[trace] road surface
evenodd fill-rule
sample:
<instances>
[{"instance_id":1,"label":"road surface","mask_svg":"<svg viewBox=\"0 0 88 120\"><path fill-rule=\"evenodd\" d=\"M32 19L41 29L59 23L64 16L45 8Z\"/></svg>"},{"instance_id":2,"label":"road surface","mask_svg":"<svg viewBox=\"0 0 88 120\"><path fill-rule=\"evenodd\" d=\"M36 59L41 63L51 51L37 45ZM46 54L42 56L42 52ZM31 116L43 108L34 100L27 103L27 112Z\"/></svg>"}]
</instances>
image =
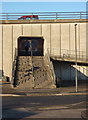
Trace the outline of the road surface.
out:
<instances>
[{"instance_id":1,"label":"road surface","mask_svg":"<svg viewBox=\"0 0 88 120\"><path fill-rule=\"evenodd\" d=\"M81 112L85 110L86 110L86 96L84 95L72 95L68 96L13 96L15 97L11 96L11 97L6 96L2 97L2 114L3 118L13 118L11 119L15 118L20 120L20 119L22 120L26 118L81 118Z\"/></svg>"}]
</instances>

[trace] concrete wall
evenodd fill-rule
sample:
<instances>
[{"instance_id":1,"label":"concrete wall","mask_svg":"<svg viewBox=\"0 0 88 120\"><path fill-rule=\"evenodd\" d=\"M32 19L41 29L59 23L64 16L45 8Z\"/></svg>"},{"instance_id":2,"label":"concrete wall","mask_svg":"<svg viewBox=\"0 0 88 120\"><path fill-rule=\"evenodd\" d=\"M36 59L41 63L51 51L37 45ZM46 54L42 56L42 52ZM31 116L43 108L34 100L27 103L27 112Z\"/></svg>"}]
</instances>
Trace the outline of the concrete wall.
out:
<instances>
[{"instance_id":1,"label":"concrete wall","mask_svg":"<svg viewBox=\"0 0 88 120\"><path fill-rule=\"evenodd\" d=\"M2 65L2 56L3 58L2 53L2 26L0 26L0 81L2 78L2 68L3 70Z\"/></svg>"},{"instance_id":2,"label":"concrete wall","mask_svg":"<svg viewBox=\"0 0 88 120\"><path fill-rule=\"evenodd\" d=\"M51 46L52 52L51 51L52 56L54 54L59 55L60 53L61 52L62 57L64 53L65 54L68 54L66 53L74 55L75 53L75 27L74 23L69 24L63 23L65 24L58 24L56 28L52 23L51 28L52 26L51 33L55 33L57 34L52 34L51 37L51 42L52 40L51 44L52 48ZM77 37L77 55L80 55L81 56L86 54L86 23L78 23L77 26L76 30L77 32L76 31ZM59 25L59 29L58 27ZM56 37L53 37L54 36ZM61 51L60 50L61 48Z\"/></svg>"},{"instance_id":3,"label":"concrete wall","mask_svg":"<svg viewBox=\"0 0 88 120\"><path fill-rule=\"evenodd\" d=\"M3 71L6 76L11 76L12 75L12 71L11 73L12 69L12 26L8 25L3 25Z\"/></svg>"},{"instance_id":4,"label":"concrete wall","mask_svg":"<svg viewBox=\"0 0 88 120\"><path fill-rule=\"evenodd\" d=\"M0 69L2 69L3 67L4 75L11 77L12 73L12 63L14 58L15 48L17 48L17 40L19 37L20 36L43 36L44 38L44 52L45 54L47 47L49 50L50 54L57 55L57 56L60 55L67 54L67 53L70 49L70 54L74 54L75 48L75 23L34 23L30 24L2 24L0 25L0 29L2 32L1 40L0 45L1 46L0 49L1 50L0 52L3 51L3 56L1 53L0 59L2 58L1 62L0 63ZM77 50L80 51L84 51L82 52L77 54L86 54L86 23L77 23Z\"/></svg>"},{"instance_id":5,"label":"concrete wall","mask_svg":"<svg viewBox=\"0 0 88 120\"><path fill-rule=\"evenodd\" d=\"M86 25L86 46L87 46L87 44L88 46L88 22ZM88 57L88 47L87 47L86 48L86 51ZM86 71L86 74L88 74L88 71Z\"/></svg>"},{"instance_id":6,"label":"concrete wall","mask_svg":"<svg viewBox=\"0 0 88 120\"><path fill-rule=\"evenodd\" d=\"M53 64L54 64L54 68L56 76L56 77L61 79L62 80L75 80L75 68L76 70L77 69L78 75L78 80L88 80L88 73L87 75L88 70L88 66L84 66L78 65L77 67L76 69L76 67L74 64L65 62L58 62L54 61Z\"/></svg>"}]
</instances>

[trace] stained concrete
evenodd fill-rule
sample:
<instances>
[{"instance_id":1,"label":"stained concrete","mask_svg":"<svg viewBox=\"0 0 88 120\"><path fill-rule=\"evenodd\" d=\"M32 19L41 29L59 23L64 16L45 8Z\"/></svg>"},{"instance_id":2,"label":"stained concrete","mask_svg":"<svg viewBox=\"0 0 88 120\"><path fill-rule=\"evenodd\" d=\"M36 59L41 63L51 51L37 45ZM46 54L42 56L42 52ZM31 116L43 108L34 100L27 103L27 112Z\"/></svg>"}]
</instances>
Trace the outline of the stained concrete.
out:
<instances>
[{"instance_id":1,"label":"stained concrete","mask_svg":"<svg viewBox=\"0 0 88 120\"><path fill-rule=\"evenodd\" d=\"M71 55L75 55L75 24L77 24L77 29L76 27L77 33L77 37L76 35L77 41L77 55L86 58L86 48L87 50L86 41L86 27L88 20L84 19L76 19L72 20L70 19L68 20L34 20L27 21L27 20L22 21L16 20L6 20L0 21L3 24L0 24L1 31L2 33L1 37L0 50L2 47L2 54L0 54L0 58L2 62L0 63L0 67L1 71L3 68L4 75L8 76L11 80L12 72L12 63L14 59L15 49L16 48L18 47L18 38L21 36L36 36L36 37L40 36L44 38L44 56L47 51L47 47L49 51L50 56L51 54L54 56L58 56L70 53Z\"/></svg>"}]
</instances>

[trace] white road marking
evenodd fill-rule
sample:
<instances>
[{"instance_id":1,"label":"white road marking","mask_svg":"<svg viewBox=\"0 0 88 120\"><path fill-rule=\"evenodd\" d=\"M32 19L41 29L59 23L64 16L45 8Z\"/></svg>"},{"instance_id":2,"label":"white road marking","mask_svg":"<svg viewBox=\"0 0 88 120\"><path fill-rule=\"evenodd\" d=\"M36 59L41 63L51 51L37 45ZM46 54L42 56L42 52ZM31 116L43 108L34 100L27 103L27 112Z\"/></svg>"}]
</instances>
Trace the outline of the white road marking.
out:
<instances>
[{"instance_id":1,"label":"white road marking","mask_svg":"<svg viewBox=\"0 0 88 120\"><path fill-rule=\"evenodd\" d=\"M41 94L43 93L39 94L41 93L38 94L34 93L36 94L32 93L34 94L30 93L28 93L24 95L11 94L0 94L0 96L64 96L77 95L88 95L88 93L68 93L56 94Z\"/></svg>"},{"instance_id":2,"label":"white road marking","mask_svg":"<svg viewBox=\"0 0 88 120\"><path fill-rule=\"evenodd\" d=\"M10 94L0 94L0 96L22 96L22 95Z\"/></svg>"},{"instance_id":3,"label":"white road marking","mask_svg":"<svg viewBox=\"0 0 88 120\"><path fill-rule=\"evenodd\" d=\"M67 109L69 107L65 106L51 106L49 107L42 107L37 109L42 110L47 110L60 109Z\"/></svg>"}]
</instances>

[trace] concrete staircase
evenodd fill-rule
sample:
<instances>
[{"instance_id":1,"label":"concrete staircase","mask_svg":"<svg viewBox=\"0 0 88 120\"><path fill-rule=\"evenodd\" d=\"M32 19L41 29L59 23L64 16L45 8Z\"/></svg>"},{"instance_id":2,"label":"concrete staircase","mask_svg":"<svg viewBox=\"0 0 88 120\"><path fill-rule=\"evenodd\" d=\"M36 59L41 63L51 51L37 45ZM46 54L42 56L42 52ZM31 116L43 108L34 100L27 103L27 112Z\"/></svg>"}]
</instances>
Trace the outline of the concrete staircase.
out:
<instances>
[{"instance_id":1,"label":"concrete staircase","mask_svg":"<svg viewBox=\"0 0 88 120\"><path fill-rule=\"evenodd\" d=\"M33 63L34 67L34 87L37 88L55 88L55 87L52 74L51 75L51 71L46 61L45 62L45 57L43 56L35 56L33 57L33 61L34 65Z\"/></svg>"},{"instance_id":2,"label":"concrete staircase","mask_svg":"<svg viewBox=\"0 0 88 120\"><path fill-rule=\"evenodd\" d=\"M31 88L29 89L33 88L33 78L31 68L32 68L31 57L29 56L19 56L17 60L17 64L16 73L15 82L18 89L23 89L21 90L28 89Z\"/></svg>"},{"instance_id":3,"label":"concrete staircase","mask_svg":"<svg viewBox=\"0 0 88 120\"><path fill-rule=\"evenodd\" d=\"M35 88L56 88L56 86L54 84L53 77L51 73L51 70L49 66L47 61L46 60L44 56L33 56L33 60L32 58L31 56L19 56L17 60L16 76L15 79L16 86L18 89L25 90ZM33 66L33 72L32 69L32 64ZM33 65L32 62L32 60L33 61Z\"/></svg>"}]
</instances>

